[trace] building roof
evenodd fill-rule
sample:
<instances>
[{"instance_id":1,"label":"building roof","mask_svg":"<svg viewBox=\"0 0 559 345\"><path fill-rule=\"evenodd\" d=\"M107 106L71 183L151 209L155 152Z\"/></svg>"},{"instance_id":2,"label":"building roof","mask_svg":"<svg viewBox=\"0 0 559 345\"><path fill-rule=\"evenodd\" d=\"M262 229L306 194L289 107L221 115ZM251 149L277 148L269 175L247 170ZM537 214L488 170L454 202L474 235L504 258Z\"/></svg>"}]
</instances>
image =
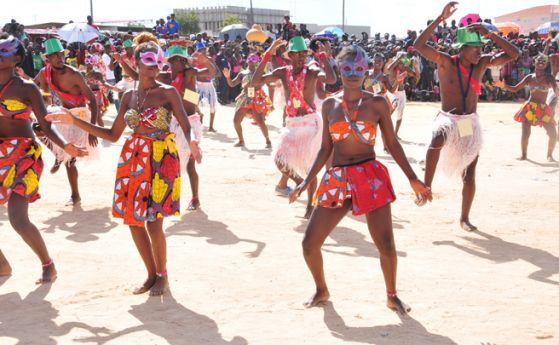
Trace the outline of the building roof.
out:
<instances>
[{"instance_id":1,"label":"building roof","mask_svg":"<svg viewBox=\"0 0 559 345\"><path fill-rule=\"evenodd\" d=\"M503 17L518 16L527 16L543 14L555 13L559 13L559 5L544 5L542 6L537 6L529 8L528 8L518 11L505 14L495 17L496 20Z\"/></svg>"}]
</instances>

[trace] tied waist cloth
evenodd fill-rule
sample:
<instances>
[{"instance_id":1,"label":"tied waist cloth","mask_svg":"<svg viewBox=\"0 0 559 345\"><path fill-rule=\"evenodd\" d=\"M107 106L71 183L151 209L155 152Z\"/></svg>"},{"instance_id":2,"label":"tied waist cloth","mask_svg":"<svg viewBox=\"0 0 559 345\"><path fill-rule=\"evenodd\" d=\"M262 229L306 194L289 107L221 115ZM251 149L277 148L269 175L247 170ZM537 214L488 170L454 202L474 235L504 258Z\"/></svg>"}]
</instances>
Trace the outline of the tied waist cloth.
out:
<instances>
[{"instance_id":1,"label":"tied waist cloth","mask_svg":"<svg viewBox=\"0 0 559 345\"><path fill-rule=\"evenodd\" d=\"M15 193L33 202L40 198L38 189L39 185L39 181L44 165L41 155L42 150L40 145L31 138L13 137L7 138L0 138L0 204L5 204L9 200L12 193Z\"/></svg>"},{"instance_id":2,"label":"tied waist cloth","mask_svg":"<svg viewBox=\"0 0 559 345\"><path fill-rule=\"evenodd\" d=\"M432 134L433 138L442 135L444 139L443 147L431 147L428 149L441 149L440 157L438 166L447 176L452 177L459 176L463 177L467 168L479 155L483 142L482 128L477 113L458 115L443 111L439 111L434 121L433 125Z\"/></svg>"},{"instance_id":3,"label":"tied waist cloth","mask_svg":"<svg viewBox=\"0 0 559 345\"><path fill-rule=\"evenodd\" d=\"M378 161L373 159L347 166L332 167L325 172L316 192L313 202L314 206L319 206L327 208L341 208L346 199L351 199L353 215L360 215L365 214L380 208L396 200L396 196L393 189L388 171L386 167Z\"/></svg>"},{"instance_id":4,"label":"tied waist cloth","mask_svg":"<svg viewBox=\"0 0 559 345\"><path fill-rule=\"evenodd\" d=\"M175 134L160 131L149 135L134 134L127 139L123 146L118 163L113 202L112 213L114 217L123 219L125 225L142 227L146 221L151 222L161 218L180 214L180 190L181 186L179 154L174 139Z\"/></svg>"},{"instance_id":5,"label":"tied waist cloth","mask_svg":"<svg viewBox=\"0 0 559 345\"><path fill-rule=\"evenodd\" d=\"M545 103L541 104L534 102L528 102L530 101L524 103L520 110L514 115L514 120L521 123L526 122L533 126L542 126L548 123L555 125L556 123L554 119L554 112L553 108L549 105Z\"/></svg>"}]
</instances>

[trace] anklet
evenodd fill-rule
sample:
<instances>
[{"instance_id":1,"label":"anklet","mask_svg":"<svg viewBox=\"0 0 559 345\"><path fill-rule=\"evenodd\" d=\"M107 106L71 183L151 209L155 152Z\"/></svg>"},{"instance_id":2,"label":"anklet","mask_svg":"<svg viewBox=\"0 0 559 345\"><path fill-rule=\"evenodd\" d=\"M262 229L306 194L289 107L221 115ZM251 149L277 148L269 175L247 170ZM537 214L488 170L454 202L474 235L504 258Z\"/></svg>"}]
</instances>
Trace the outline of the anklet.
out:
<instances>
[{"instance_id":1,"label":"anklet","mask_svg":"<svg viewBox=\"0 0 559 345\"><path fill-rule=\"evenodd\" d=\"M42 265L43 268L46 268L53 265L54 264L53 259L50 259L47 263Z\"/></svg>"},{"instance_id":2,"label":"anklet","mask_svg":"<svg viewBox=\"0 0 559 345\"><path fill-rule=\"evenodd\" d=\"M395 289L393 292L387 291L387 296L391 298L397 297L397 292Z\"/></svg>"},{"instance_id":3,"label":"anklet","mask_svg":"<svg viewBox=\"0 0 559 345\"><path fill-rule=\"evenodd\" d=\"M161 278L166 277L167 277L167 271L163 271L165 272L156 273L157 276Z\"/></svg>"}]
</instances>

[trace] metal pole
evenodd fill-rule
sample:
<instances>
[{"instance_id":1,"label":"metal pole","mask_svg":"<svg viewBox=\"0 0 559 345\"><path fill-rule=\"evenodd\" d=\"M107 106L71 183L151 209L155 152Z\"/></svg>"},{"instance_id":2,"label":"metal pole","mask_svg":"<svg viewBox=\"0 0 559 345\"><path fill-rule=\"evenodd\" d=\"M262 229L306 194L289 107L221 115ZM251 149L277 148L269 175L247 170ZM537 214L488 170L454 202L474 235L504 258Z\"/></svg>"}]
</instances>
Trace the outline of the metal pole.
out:
<instances>
[{"instance_id":1,"label":"metal pole","mask_svg":"<svg viewBox=\"0 0 559 345\"><path fill-rule=\"evenodd\" d=\"M250 0L250 16L249 23L248 23L250 28L251 27L254 23L254 16L252 0Z\"/></svg>"},{"instance_id":2,"label":"metal pole","mask_svg":"<svg viewBox=\"0 0 559 345\"><path fill-rule=\"evenodd\" d=\"M90 0L90 14L93 22L93 0Z\"/></svg>"},{"instance_id":3,"label":"metal pole","mask_svg":"<svg viewBox=\"0 0 559 345\"><path fill-rule=\"evenodd\" d=\"M342 10L342 29L345 33L345 0L342 0L342 5L343 3Z\"/></svg>"}]
</instances>

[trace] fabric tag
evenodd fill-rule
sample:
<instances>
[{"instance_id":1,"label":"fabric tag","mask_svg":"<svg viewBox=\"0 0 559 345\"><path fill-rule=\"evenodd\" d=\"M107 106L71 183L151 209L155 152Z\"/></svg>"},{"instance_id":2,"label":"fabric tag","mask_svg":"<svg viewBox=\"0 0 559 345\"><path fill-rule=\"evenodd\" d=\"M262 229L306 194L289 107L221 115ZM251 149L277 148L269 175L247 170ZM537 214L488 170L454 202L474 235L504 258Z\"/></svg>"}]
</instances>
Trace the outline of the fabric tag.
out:
<instances>
[{"instance_id":1,"label":"fabric tag","mask_svg":"<svg viewBox=\"0 0 559 345\"><path fill-rule=\"evenodd\" d=\"M255 88L253 87L248 87L247 92L247 94L249 98L253 98L255 95Z\"/></svg>"},{"instance_id":2,"label":"fabric tag","mask_svg":"<svg viewBox=\"0 0 559 345\"><path fill-rule=\"evenodd\" d=\"M460 119L462 120L458 120L457 124L460 137L465 137L474 135L473 134L473 128L471 119Z\"/></svg>"},{"instance_id":3,"label":"fabric tag","mask_svg":"<svg viewBox=\"0 0 559 345\"><path fill-rule=\"evenodd\" d=\"M381 93L382 89L380 83L377 83L373 84L373 91L376 95L377 94Z\"/></svg>"},{"instance_id":4,"label":"fabric tag","mask_svg":"<svg viewBox=\"0 0 559 345\"><path fill-rule=\"evenodd\" d=\"M185 91L183 99L188 102L195 104L193 105L198 105L199 98L199 94L198 93L188 89L185 89Z\"/></svg>"}]
</instances>

